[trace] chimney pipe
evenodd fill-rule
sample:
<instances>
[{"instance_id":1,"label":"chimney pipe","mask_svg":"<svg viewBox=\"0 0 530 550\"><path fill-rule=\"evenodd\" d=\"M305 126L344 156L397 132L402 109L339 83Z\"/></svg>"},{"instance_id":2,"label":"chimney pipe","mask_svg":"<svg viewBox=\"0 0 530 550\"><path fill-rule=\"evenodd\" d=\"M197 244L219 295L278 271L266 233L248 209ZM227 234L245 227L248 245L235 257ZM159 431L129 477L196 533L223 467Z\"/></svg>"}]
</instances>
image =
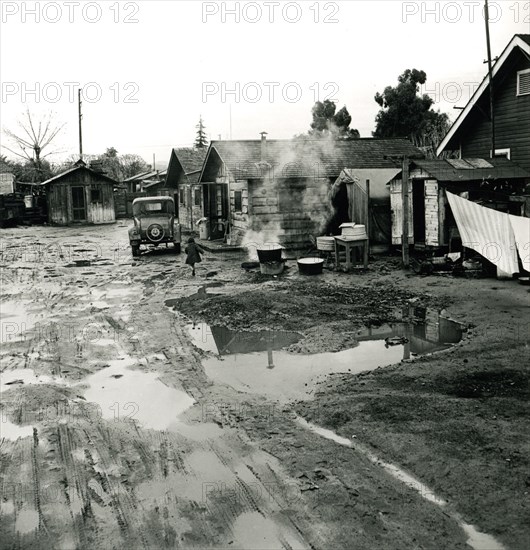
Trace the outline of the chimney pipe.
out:
<instances>
[{"instance_id":1,"label":"chimney pipe","mask_svg":"<svg viewBox=\"0 0 530 550\"><path fill-rule=\"evenodd\" d=\"M261 161L264 162L266 161L267 144L266 141L267 132L264 131L260 133L261 137Z\"/></svg>"}]
</instances>

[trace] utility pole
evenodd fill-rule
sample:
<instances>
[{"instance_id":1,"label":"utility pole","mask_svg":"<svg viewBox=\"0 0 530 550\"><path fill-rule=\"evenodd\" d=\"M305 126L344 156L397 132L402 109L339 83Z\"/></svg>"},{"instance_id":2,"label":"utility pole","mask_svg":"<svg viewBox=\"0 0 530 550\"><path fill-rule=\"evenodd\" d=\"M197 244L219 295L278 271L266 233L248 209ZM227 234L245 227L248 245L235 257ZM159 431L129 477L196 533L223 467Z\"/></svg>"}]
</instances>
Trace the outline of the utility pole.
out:
<instances>
[{"instance_id":1,"label":"utility pole","mask_svg":"<svg viewBox=\"0 0 530 550\"><path fill-rule=\"evenodd\" d=\"M82 161L83 157L82 133L82 114L81 107L82 103L81 98L81 89L78 89L78 113L79 135L79 150L80 158Z\"/></svg>"},{"instance_id":2,"label":"utility pole","mask_svg":"<svg viewBox=\"0 0 530 550\"><path fill-rule=\"evenodd\" d=\"M409 251L409 187L408 183L409 177L409 158L405 156L403 157L402 172L402 263L404 268L408 268L410 264Z\"/></svg>"},{"instance_id":3,"label":"utility pole","mask_svg":"<svg viewBox=\"0 0 530 550\"><path fill-rule=\"evenodd\" d=\"M229 108L230 128L230 140L232 140L232 109L231 104L229 104Z\"/></svg>"},{"instance_id":4,"label":"utility pole","mask_svg":"<svg viewBox=\"0 0 530 550\"><path fill-rule=\"evenodd\" d=\"M492 64L490 40L489 23L489 13L488 0L485 0L485 15L486 35L487 43L488 65L489 78L490 100L490 110L491 132L491 157L493 158L495 155L495 129L494 106L494 98L492 74Z\"/></svg>"}]
</instances>

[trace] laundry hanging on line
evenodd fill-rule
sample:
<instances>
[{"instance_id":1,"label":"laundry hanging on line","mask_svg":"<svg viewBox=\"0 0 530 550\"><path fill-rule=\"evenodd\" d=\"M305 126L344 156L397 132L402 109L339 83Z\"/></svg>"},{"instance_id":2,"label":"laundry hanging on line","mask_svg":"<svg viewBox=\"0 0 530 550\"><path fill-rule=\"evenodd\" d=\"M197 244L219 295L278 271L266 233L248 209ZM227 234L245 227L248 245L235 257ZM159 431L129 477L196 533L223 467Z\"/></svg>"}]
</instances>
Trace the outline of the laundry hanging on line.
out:
<instances>
[{"instance_id":1,"label":"laundry hanging on line","mask_svg":"<svg viewBox=\"0 0 530 550\"><path fill-rule=\"evenodd\" d=\"M530 271L530 218L518 216L508 215L513 232L518 252L523 266L526 271Z\"/></svg>"},{"instance_id":2,"label":"laundry hanging on line","mask_svg":"<svg viewBox=\"0 0 530 550\"><path fill-rule=\"evenodd\" d=\"M489 208L484 207L446 191L447 197L459 231L463 246L474 250L483 256L496 266L502 271L511 275L519 272L515 237L509 215Z\"/></svg>"}]
</instances>

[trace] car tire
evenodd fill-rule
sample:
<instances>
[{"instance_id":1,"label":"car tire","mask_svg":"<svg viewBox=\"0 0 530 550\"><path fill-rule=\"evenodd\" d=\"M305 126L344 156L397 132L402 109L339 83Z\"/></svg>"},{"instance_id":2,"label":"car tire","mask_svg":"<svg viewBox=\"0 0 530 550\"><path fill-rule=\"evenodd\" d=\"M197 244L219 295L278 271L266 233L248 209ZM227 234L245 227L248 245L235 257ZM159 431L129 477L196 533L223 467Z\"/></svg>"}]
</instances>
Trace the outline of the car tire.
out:
<instances>
[{"instance_id":1,"label":"car tire","mask_svg":"<svg viewBox=\"0 0 530 550\"><path fill-rule=\"evenodd\" d=\"M180 254L181 252L181 243L174 243L174 253L176 254Z\"/></svg>"},{"instance_id":2,"label":"car tire","mask_svg":"<svg viewBox=\"0 0 530 550\"><path fill-rule=\"evenodd\" d=\"M154 244L158 244L163 241L165 234L164 228L160 224L154 223L147 228L146 232L148 240Z\"/></svg>"}]
</instances>

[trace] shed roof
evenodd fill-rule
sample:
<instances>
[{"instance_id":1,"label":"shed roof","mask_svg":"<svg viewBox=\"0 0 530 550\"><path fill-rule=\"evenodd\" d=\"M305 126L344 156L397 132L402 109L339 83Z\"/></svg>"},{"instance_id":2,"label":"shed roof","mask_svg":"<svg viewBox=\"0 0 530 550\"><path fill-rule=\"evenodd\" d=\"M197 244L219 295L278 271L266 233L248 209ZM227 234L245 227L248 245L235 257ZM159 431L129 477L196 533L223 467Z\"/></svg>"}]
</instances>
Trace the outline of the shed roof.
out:
<instances>
[{"instance_id":1,"label":"shed roof","mask_svg":"<svg viewBox=\"0 0 530 550\"><path fill-rule=\"evenodd\" d=\"M45 181L40 185L46 185L51 183L55 183L60 180L76 171L87 171L91 173L99 178L107 181L113 184L117 183L115 180L101 173L96 171L89 168L84 165L79 165L71 168Z\"/></svg>"},{"instance_id":2,"label":"shed roof","mask_svg":"<svg viewBox=\"0 0 530 550\"><path fill-rule=\"evenodd\" d=\"M443 182L476 181L502 179L521 179L530 178L530 173L518 165L503 157L497 157L492 159L454 159L414 160L414 164L439 181Z\"/></svg>"},{"instance_id":3,"label":"shed roof","mask_svg":"<svg viewBox=\"0 0 530 550\"><path fill-rule=\"evenodd\" d=\"M274 177L292 178L301 177L319 177L336 178L345 167L358 168L394 168L400 163L395 159L404 155L416 157L424 156L408 139L402 138L385 139L364 138L343 141L321 140L265 140L265 154L262 159L262 140L212 141L204 165L200 181L212 181L216 174L219 161L225 164L228 170L235 179L244 179L261 178L273 172Z\"/></svg>"}]
</instances>

